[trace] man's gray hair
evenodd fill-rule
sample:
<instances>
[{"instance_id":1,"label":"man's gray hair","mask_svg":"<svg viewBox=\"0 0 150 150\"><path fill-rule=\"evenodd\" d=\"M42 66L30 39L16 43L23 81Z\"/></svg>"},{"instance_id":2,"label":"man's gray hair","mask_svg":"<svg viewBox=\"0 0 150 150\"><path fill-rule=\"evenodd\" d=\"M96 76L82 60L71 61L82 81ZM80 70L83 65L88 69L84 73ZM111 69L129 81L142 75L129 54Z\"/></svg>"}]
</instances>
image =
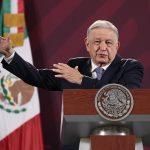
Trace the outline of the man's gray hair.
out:
<instances>
[{"instance_id":1,"label":"man's gray hair","mask_svg":"<svg viewBox=\"0 0 150 150\"><path fill-rule=\"evenodd\" d=\"M114 32L116 35L118 39L119 35L117 27L114 26L111 22L104 20L98 20L96 21L92 24L90 26L87 30L87 37L88 37L91 30L97 28L102 28L111 29L113 32L114 30Z\"/></svg>"}]
</instances>

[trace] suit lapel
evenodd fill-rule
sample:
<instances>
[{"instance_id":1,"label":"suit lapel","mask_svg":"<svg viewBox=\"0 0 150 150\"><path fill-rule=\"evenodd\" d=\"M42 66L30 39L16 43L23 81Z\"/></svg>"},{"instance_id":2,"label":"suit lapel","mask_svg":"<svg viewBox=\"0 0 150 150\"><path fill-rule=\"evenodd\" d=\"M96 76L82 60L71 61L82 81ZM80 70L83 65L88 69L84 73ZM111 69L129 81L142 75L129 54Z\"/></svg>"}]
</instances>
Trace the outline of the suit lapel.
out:
<instances>
[{"instance_id":1,"label":"suit lapel","mask_svg":"<svg viewBox=\"0 0 150 150\"><path fill-rule=\"evenodd\" d=\"M87 76L92 77L91 68L91 59L89 58L86 63L85 66L84 68L83 66L83 70L82 73Z\"/></svg>"},{"instance_id":2,"label":"suit lapel","mask_svg":"<svg viewBox=\"0 0 150 150\"><path fill-rule=\"evenodd\" d=\"M103 75L101 79L101 84L104 85L108 84L112 82L114 77L118 74L116 74L117 70L120 68L121 62L120 64L121 58L121 57L117 55L114 60L106 70Z\"/></svg>"}]
</instances>

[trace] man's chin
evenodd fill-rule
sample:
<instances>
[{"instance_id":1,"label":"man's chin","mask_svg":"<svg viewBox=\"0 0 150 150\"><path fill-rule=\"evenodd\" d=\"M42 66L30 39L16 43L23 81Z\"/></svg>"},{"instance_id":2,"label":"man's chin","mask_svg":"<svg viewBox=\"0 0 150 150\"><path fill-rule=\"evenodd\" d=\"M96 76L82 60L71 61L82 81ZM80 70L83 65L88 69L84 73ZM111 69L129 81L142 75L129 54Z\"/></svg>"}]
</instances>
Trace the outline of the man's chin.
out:
<instances>
[{"instance_id":1,"label":"man's chin","mask_svg":"<svg viewBox=\"0 0 150 150\"><path fill-rule=\"evenodd\" d=\"M102 64L106 65L109 64L109 60L108 60L100 59L102 60L97 60L98 64Z\"/></svg>"}]
</instances>

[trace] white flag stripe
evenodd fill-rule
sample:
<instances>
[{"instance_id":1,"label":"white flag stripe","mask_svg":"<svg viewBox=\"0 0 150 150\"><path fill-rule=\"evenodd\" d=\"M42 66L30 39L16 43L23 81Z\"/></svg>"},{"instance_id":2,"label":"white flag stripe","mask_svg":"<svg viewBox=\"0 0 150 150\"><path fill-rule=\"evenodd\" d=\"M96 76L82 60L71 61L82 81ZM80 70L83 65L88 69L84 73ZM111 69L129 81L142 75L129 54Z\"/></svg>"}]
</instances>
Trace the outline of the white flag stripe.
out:
<instances>
[{"instance_id":1,"label":"white flag stripe","mask_svg":"<svg viewBox=\"0 0 150 150\"><path fill-rule=\"evenodd\" d=\"M17 33L18 32L18 28L16 27L11 27L10 29L10 33Z\"/></svg>"},{"instance_id":2,"label":"white flag stripe","mask_svg":"<svg viewBox=\"0 0 150 150\"><path fill-rule=\"evenodd\" d=\"M10 4L11 8L11 13L18 13L18 0L11 0L11 6Z\"/></svg>"}]
</instances>

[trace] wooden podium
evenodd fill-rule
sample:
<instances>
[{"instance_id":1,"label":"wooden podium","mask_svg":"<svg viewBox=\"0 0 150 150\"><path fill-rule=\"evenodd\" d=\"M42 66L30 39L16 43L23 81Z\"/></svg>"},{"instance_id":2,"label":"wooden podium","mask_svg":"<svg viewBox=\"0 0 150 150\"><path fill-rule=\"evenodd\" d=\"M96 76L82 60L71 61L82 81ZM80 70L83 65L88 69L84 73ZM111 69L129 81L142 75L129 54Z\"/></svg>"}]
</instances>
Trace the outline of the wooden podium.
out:
<instances>
[{"instance_id":1,"label":"wooden podium","mask_svg":"<svg viewBox=\"0 0 150 150\"><path fill-rule=\"evenodd\" d=\"M94 89L88 90L77 90L71 89L73 90L64 90L63 95L63 124L62 141L64 145L71 145L78 144L81 137L82 138L91 137L91 149L94 150L99 150L100 146L103 150L115 150L121 150L123 145L124 149L125 150L134 150L135 148L135 137L138 136L142 137L143 139L144 144L149 145L150 141L150 89L138 89L130 90L133 96L134 101L134 105L133 109L131 113L128 117L123 120L116 122L108 121L104 119L96 112L95 105L95 96L98 90ZM103 126L108 126L106 125L123 126L127 127L132 131L132 135L124 136L103 136L91 135L92 132L95 128Z\"/></svg>"}]
</instances>

